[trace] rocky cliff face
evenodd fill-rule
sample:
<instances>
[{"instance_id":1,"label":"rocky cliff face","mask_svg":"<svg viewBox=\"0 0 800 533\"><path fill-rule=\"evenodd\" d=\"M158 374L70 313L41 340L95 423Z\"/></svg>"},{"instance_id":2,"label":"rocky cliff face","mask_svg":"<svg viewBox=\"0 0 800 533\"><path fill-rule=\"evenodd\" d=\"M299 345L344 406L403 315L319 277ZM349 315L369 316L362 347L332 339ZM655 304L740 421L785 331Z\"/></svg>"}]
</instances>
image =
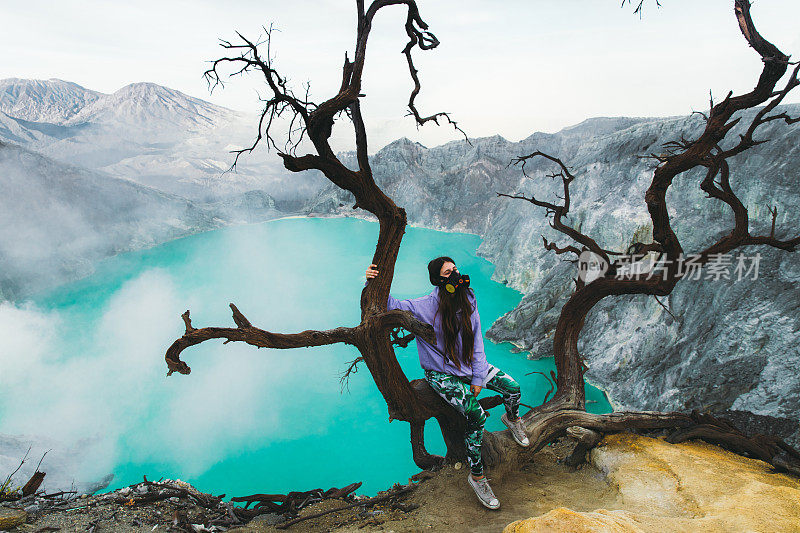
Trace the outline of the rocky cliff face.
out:
<instances>
[{"instance_id":1,"label":"rocky cliff face","mask_svg":"<svg viewBox=\"0 0 800 533\"><path fill-rule=\"evenodd\" d=\"M663 152L663 143L683 137L691 138L701 130L702 118L696 116L661 119L592 119L553 135L537 133L515 144L497 136L428 149L403 138L387 146L371 159L376 180L407 213L412 225L478 233L485 239L477 252L495 264L495 279L525 293L519 306L497 321L487 333L493 341L510 341L535 358L552 356L552 334L562 306L574 288L575 267L542 247L542 235L562 246L572 242L549 227L544 211L524 201L496 197L496 192L523 194L556 202L561 183L545 176L554 168L542 159L526 164L527 179L517 167L507 167L513 157L539 150L561 157L577 176L571 187L570 224L593 237L604 248L623 252L633 241L649 241L652 229L643 196L652 176L653 161L639 156ZM741 410L795 419L800 405L800 377L794 370L800 365L800 255L759 246L740 250L745 266L752 267L755 252L761 253L757 278L737 280L735 255L730 256L729 279L684 280L662 301L668 312L652 297L638 296L606 298L589 314L579 345L589 367L586 378L606 390L617 408ZM733 188L749 210L752 234L769 232L769 205L778 207L776 236L795 236L799 230L793 222L800 210L797 182L800 169L800 127L772 123L758 137L771 140L739 156L731 163ZM699 187L700 172L691 172L678 178L668 194L670 216L687 254L698 251L732 229L733 215L724 203L706 197ZM307 213L353 215L351 194L329 186L308 204ZM786 106L791 115L800 114L800 105ZM730 137L736 139L741 128L732 130Z\"/></svg>"}]
</instances>

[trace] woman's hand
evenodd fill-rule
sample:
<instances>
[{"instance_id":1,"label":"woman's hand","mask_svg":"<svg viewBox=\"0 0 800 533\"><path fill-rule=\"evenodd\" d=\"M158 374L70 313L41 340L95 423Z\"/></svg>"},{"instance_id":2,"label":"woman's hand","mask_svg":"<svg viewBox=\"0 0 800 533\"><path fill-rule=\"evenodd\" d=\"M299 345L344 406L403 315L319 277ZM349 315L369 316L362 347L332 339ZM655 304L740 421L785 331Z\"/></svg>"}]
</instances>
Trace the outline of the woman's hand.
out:
<instances>
[{"instance_id":1,"label":"woman's hand","mask_svg":"<svg viewBox=\"0 0 800 533\"><path fill-rule=\"evenodd\" d=\"M482 387L477 385L472 385L471 388L473 395L477 397L482 389Z\"/></svg>"},{"instance_id":2,"label":"woman's hand","mask_svg":"<svg viewBox=\"0 0 800 533\"><path fill-rule=\"evenodd\" d=\"M366 276L367 280L371 279L377 276L379 271L375 268L378 265L372 264L367 268L366 272Z\"/></svg>"}]
</instances>

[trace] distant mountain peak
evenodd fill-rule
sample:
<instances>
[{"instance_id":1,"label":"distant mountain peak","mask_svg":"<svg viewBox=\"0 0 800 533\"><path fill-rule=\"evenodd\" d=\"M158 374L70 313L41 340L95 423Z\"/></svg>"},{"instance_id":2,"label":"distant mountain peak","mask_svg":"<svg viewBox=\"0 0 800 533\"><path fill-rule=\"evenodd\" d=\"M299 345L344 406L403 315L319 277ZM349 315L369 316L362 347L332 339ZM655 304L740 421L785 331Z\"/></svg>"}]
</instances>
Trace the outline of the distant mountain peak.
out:
<instances>
[{"instance_id":1,"label":"distant mountain peak","mask_svg":"<svg viewBox=\"0 0 800 533\"><path fill-rule=\"evenodd\" d=\"M489 144L502 143L508 143L509 141L505 138L499 134L496 134L491 136L483 137L470 138L470 142L471 142L477 145Z\"/></svg>"},{"instance_id":2,"label":"distant mountain peak","mask_svg":"<svg viewBox=\"0 0 800 533\"><path fill-rule=\"evenodd\" d=\"M135 97L164 96L172 98L176 98L195 99L177 90L173 89L151 82L133 82L119 89L112 94L125 97Z\"/></svg>"},{"instance_id":3,"label":"distant mountain peak","mask_svg":"<svg viewBox=\"0 0 800 533\"><path fill-rule=\"evenodd\" d=\"M565 127L558 132L562 134L575 134L583 136L591 136L602 135L612 133L626 129L634 125L644 122L651 122L660 119L652 117L629 117L619 116L617 117L592 117L584 120L577 124Z\"/></svg>"},{"instance_id":4,"label":"distant mountain peak","mask_svg":"<svg viewBox=\"0 0 800 533\"><path fill-rule=\"evenodd\" d=\"M403 148L412 147L420 149L427 150L428 148L420 143L415 141L413 141L406 137L402 137L395 140L386 145L378 151L395 148Z\"/></svg>"},{"instance_id":5,"label":"distant mountain peak","mask_svg":"<svg viewBox=\"0 0 800 533\"><path fill-rule=\"evenodd\" d=\"M47 123L69 126L87 123L133 126L150 131L173 127L195 129L199 127L214 127L222 119L229 119L235 112L164 86L150 82L137 82L129 84L110 94L89 90L73 82L52 78L48 80L9 78L0 80L0 111L10 117L36 123Z\"/></svg>"},{"instance_id":6,"label":"distant mountain peak","mask_svg":"<svg viewBox=\"0 0 800 533\"><path fill-rule=\"evenodd\" d=\"M98 99L103 94L85 88L75 83L55 78L45 80L14 78L0 79L0 111L13 117L33 122L48 122L56 124L61 124L80 112L84 107Z\"/></svg>"},{"instance_id":7,"label":"distant mountain peak","mask_svg":"<svg viewBox=\"0 0 800 533\"><path fill-rule=\"evenodd\" d=\"M185 94L177 90L150 82L136 82L127 85L109 95L103 95L86 107L70 120L71 125L86 122L129 124L139 126L145 125L160 127L167 123L180 127L212 127L222 118L230 116L233 111Z\"/></svg>"}]
</instances>

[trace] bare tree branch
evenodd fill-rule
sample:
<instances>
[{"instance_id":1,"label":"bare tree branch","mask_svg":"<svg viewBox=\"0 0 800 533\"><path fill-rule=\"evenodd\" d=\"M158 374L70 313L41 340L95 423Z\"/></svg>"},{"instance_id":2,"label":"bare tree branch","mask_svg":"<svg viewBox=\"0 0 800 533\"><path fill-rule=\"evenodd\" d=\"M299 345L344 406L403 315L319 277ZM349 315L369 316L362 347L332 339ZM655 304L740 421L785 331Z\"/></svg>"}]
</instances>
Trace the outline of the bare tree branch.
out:
<instances>
[{"instance_id":1,"label":"bare tree branch","mask_svg":"<svg viewBox=\"0 0 800 533\"><path fill-rule=\"evenodd\" d=\"M309 101L307 84L305 98L296 97L286 81L276 70L269 50L271 29L266 32L267 55L263 58L258 49L259 44L237 34L241 42L234 44L223 41L223 46L240 54L217 60L207 74L210 80L221 83L218 66L229 63L236 64L242 73L252 70L262 73L272 95L267 99L260 118L258 135L252 146L236 155L251 151L265 138L277 150L271 131L282 112L291 114L289 145L278 153L287 169L293 172L315 169L321 171L333 184L354 194L356 206L373 213L381 223L373 261L382 273L381 278L371 282L363 289L361 297L361 323L354 327L341 327L326 331L310 330L293 334L274 333L255 328L232 306L236 328L193 328L185 313L187 332L167 350L166 359L170 372L188 373L190 369L178 356L185 348L213 338L245 342L259 347L288 348L336 343L352 344L358 349L387 405L390 417L417 423L433 416L445 420L459 415L450 407L421 400L404 374L393 352L393 342L388 331L400 327L421 338L434 342L432 326L416 321L410 313L399 311L386 311L387 299L399 248L406 224L406 214L376 185L369 166L366 129L360 111L361 86L368 39L374 17L381 8L392 5L405 5L409 13L406 26L412 44L406 46L407 58L415 44L424 50L433 48L438 42L427 30L413 0L374 0L366 10L363 0L356 0L358 22L355 51L352 62L346 54L342 71L342 81L336 94L318 104ZM344 113L353 121L359 170L353 171L346 167L330 147L329 140L335 119ZM290 135L296 131L308 136L316 153L296 155L299 139ZM424 449L413 448L414 458L421 464L430 464L432 460ZM451 455L460 453L458 446L448 451ZM355 371L357 360L345 375Z\"/></svg>"},{"instance_id":2,"label":"bare tree branch","mask_svg":"<svg viewBox=\"0 0 800 533\"><path fill-rule=\"evenodd\" d=\"M281 117L285 111L290 111L292 115L285 151L293 152L302 140L310 114L317 106L308 99L308 92L304 99L296 97L287 84L288 80L280 75L273 67L270 55L270 46L273 29L271 25L269 29L264 28L265 34L264 40L254 42L236 32L240 42L236 44L221 39L220 46L240 54L221 58L212 62L212 66L203 74L211 90L224 84L218 69L223 65L231 64L239 69L228 76L236 76L252 70L261 71L272 94L268 99L262 99L264 106L259 119L256 139L250 147L232 151L236 156L230 170L234 170L241 154L252 152L264 137L278 151L271 129L275 119ZM294 121L299 116L304 124L299 131L299 137L293 140L292 135ZM258 47L266 42L267 47L266 57L260 56Z\"/></svg>"},{"instance_id":3,"label":"bare tree branch","mask_svg":"<svg viewBox=\"0 0 800 533\"><path fill-rule=\"evenodd\" d=\"M542 238L545 249L553 251L558 255L569 252L575 253L579 257L582 251L572 245L568 245L560 249L555 243L548 242L546 238L542 234ZM571 261L573 262L577 262L577 259Z\"/></svg>"},{"instance_id":4,"label":"bare tree branch","mask_svg":"<svg viewBox=\"0 0 800 533\"><path fill-rule=\"evenodd\" d=\"M512 160L513 165L521 164L521 168L524 175L530 177L525 172L525 165L528 160L538 157L542 157L559 165L560 171L556 173L551 173L546 177L555 178L561 178L563 186L563 204L559 205L549 202L539 200L532 196L528 198L523 195L511 195L499 193L496 195L525 200L537 206L546 208L545 214L553 216L551 227L567 235L577 242L601 257L607 264L612 265L609 255L621 255L620 253L608 251L600 247L595 240L565 223L562 219L569 213L570 203L570 195L569 186L575 177L567 166L561 159L537 150L530 154L518 157Z\"/></svg>"},{"instance_id":5,"label":"bare tree branch","mask_svg":"<svg viewBox=\"0 0 800 533\"><path fill-rule=\"evenodd\" d=\"M170 346L166 353L165 359L169 370L167 375L177 372L188 375L191 371L190 367L180 359L181 352L191 346L213 339L225 339L224 344L233 341L240 341L261 348L286 349L342 343L358 346L360 333L366 328L363 324L355 327L340 327L329 330L308 330L298 333L289 334L269 332L252 326L249 321L232 302L230 305L236 328L209 327L197 329L192 326L188 310L181 315L185 325L185 333ZM395 327L402 327L425 339L435 342L432 327L418 320L410 312L394 310L373 317L378 327L384 329Z\"/></svg>"},{"instance_id":6,"label":"bare tree branch","mask_svg":"<svg viewBox=\"0 0 800 533\"><path fill-rule=\"evenodd\" d=\"M753 91L735 96L731 92L721 101L715 104L711 98L709 115L703 114L705 126L701 134L693 140L683 138L665 144L666 153L652 155L658 162L645 198L653 229L653 242L647 244L636 242L628 249L642 258L651 251L660 254L654 264L664 259L666 267L657 273L648 272L647 277L635 275L627 279L618 276L624 257L610 266L605 275L585 285L576 282L576 290L563 307L554 336L554 354L558 372L557 393L540 411L553 412L567 408L583 408L585 402L583 378L585 366L576 347L586 314L605 296L628 294L668 295L683 276L679 269L683 253L682 246L672 228L666 200L667 191L677 176L700 165L708 170L700 186L708 195L729 205L734 215L734 226L731 232L699 253L698 266L708 262L714 254L723 253L744 245L763 244L791 251L800 243L800 236L783 240L775 237L776 212L772 210L773 228L768 236L753 236L749 234L747 210L730 186L730 169L726 159L762 142L753 139L753 134L760 125L775 120L793 123L794 119L785 114L770 114L792 89L796 87L799 65L794 68L786 85L780 90L774 89L789 67L788 57L758 33L750 16L750 3L746 0L734 0L735 14L742 33L750 46L761 56L763 64L762 72ZM529 159L538 156L545 157L559 166L565 188L563 205L517 196L543 208L554 217L553 227L562 231L605 259L595 242L558 221L569 209L569 184L574 177L567 166L556 158L535 152L512 162L523 163ZM741 118L732 118L735 113L761 105L769 100L768 105L759 111L738 143L727 151L720 148L721 142Z\"/></svg>"},{"instance_id":7,"label":"bare tree branch","mask_svg":"<svg viewBox=\"0 0 800 533\"><path fill-rule=\"evenodd\" d=\"M639 0L638 4L633 13L639 15L640 19L642 18L643 10L643 6L646 0ZM624 7L626 3L630 4L632 0L622 0L621 7ZM659 9L661 7L660 0L655 0L656 5Z\"/></svg>"}]
</instances>

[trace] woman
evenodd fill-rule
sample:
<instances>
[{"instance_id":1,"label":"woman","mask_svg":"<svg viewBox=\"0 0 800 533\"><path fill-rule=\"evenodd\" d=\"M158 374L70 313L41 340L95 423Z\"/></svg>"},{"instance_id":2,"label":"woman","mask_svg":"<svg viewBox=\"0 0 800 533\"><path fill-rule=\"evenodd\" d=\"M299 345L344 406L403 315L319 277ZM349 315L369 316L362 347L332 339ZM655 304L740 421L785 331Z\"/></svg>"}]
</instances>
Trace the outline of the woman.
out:
<instances>
[{"instance_id":1,"label":"woman","mask_svg":"<svg viewBox=\"0 0 800 533\"><path fill-rule=\"evenodd\" d=\"M474 291L469 288L469 277L460 273L451 257L438 257L428 264L429 278L434 290L428 295L415 299L398 300L389 295L387 308L410 311L416 318L433 326L436 339L436 347L417 338L419 357L426 379L432 388L467 419L465 442L470 472L468 480L482 504L491 509L498 509L500 504L484 476L481 455L482 432L487 415L476 399L483 387L499 392L502 396L506 412L500 419L510 430L516 442L522 446L528 446L529 442L519 415L520 387L513 378L488 363L485 356L483 339ZM379 273L373 263L366 271L367 283Z\"/></svg>"}]
</instances>

